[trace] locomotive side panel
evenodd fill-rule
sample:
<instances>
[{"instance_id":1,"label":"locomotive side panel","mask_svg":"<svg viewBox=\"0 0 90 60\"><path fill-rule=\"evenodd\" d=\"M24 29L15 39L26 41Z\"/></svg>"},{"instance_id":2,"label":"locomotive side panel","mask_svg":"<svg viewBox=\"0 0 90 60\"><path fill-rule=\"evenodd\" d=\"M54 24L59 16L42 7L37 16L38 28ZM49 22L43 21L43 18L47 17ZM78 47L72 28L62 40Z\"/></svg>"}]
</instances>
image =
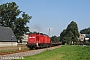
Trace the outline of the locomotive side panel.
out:
<instances>
[{"instance_id":1,"label":"locomotive side panel","mask_svg":"<svg viewBox=\"0 0 90 60\"><path fill-rule=\"evenodd\" d=\"M50 37L47 37L47 43L50 44Z\"/></svg>"},{"instance_id":2,"label":"locomotive side panel","mask_svg":"<svg viewBox=\"0 0 90 60\"><path fill-rule=\"evenodd\" d=\"M46 44L50 44L50 37L46 36L44 36L44 43Z\"/></svg>"},{"instance_id":3,"label":"locomotive side panel","mask_svg":"<svg viewBox=\"0 0 90 60\"><path fill-rule=\"evenodd\" d=\"M39 38L39 44L43 44L44 43L44 39L43 35L40 35Z\"/></svg>"}]
</instances>

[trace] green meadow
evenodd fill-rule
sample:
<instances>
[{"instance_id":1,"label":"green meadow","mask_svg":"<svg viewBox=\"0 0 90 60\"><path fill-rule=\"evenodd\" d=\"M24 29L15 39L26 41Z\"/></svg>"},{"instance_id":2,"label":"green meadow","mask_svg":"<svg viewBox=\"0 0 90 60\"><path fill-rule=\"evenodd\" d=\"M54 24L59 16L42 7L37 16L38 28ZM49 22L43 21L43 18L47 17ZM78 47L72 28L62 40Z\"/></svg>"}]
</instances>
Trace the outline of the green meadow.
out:
<instances>
[{"instance_id":1,"label":"green meadow","mask_svg":"<svg viewBox=\"0 0 90 60\"><path fill-rule=\"evenodd\" d=\"M42 52L42 53L31 56L28 56L24 57L24 60L90 60L90 46L69 46L65 45L67 46L62 46L59 48L53 50L49 50Z\"/></svg>"}]
</instances>

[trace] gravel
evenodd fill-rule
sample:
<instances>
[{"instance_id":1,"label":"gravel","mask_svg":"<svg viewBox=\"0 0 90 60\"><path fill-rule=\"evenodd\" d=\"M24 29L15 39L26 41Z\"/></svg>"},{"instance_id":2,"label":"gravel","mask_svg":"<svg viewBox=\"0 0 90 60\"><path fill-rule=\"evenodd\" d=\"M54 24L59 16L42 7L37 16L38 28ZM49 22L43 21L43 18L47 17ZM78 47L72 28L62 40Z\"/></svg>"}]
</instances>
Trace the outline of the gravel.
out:
<instances>
[{"instance_id":1,"label":"gravel","mask_svg":"<svg viewBox=\"0 0 90 60\"><path fill-rule=\"evenodd\" d=\"M4 55L0 55L0 60L5 60L18 59L24 59L24 56L30 56L41 53L42 52L48 50L52 50L56 48L59 48L57 47L51 47L49 48L40 49L34 50L29 50L31 51L17 53Z\"/></svg>"}]
</instances>

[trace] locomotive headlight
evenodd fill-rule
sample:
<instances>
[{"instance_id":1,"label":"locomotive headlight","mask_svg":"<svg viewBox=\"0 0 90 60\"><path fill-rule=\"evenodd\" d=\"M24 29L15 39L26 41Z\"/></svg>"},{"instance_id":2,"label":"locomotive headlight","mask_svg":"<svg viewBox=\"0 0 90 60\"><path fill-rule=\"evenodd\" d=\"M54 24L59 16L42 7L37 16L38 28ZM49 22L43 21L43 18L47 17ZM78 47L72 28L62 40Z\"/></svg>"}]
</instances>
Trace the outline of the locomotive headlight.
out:
<instances>
[{"instance_id":1,"label":"locomotive headlight","mask_svg":"<svg viewBox=\"0 0 90 60\"><path fill-rule=\"evenodd\" d=\"M31 38L30 36L29 38Z\"/></svg>"},{"instance_id":2,"label":"locomotive headlight","mask_svg":"<svg viewBox=\"0 0 90 60\"><path fill-rule=\"evenodd\" d=\"M34 38L36 37L31 37Z\"/></svg>"}]
</instances>

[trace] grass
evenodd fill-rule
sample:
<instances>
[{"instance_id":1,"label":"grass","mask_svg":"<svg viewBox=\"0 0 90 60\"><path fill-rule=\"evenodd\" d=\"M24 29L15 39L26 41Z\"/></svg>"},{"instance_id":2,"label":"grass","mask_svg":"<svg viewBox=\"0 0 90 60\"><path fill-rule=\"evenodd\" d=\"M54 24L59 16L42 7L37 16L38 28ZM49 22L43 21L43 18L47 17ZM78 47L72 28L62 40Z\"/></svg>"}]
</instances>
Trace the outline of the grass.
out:
<instances>
[{"instance_id":1,"label":"grass","mask_svg":"<svg viewBox=\"0 0 90 60\"><path fill-rule=\"evenodd\" d=\"M90 46L63 46L59 48L53 50L47 51L42 52L42 53L31 56L28 56L24 57L24 60L90 60Z\"/></svg>"},{"instance_id":2,"label":"grass","mask_svg":"<svg viewBox=\"0 0 90 60\"><path fill-rule=\"evenodd\" d=\"M1 50L0 53L9 52L13 52L17 50Z\"/></svg>"}]
</instances>

